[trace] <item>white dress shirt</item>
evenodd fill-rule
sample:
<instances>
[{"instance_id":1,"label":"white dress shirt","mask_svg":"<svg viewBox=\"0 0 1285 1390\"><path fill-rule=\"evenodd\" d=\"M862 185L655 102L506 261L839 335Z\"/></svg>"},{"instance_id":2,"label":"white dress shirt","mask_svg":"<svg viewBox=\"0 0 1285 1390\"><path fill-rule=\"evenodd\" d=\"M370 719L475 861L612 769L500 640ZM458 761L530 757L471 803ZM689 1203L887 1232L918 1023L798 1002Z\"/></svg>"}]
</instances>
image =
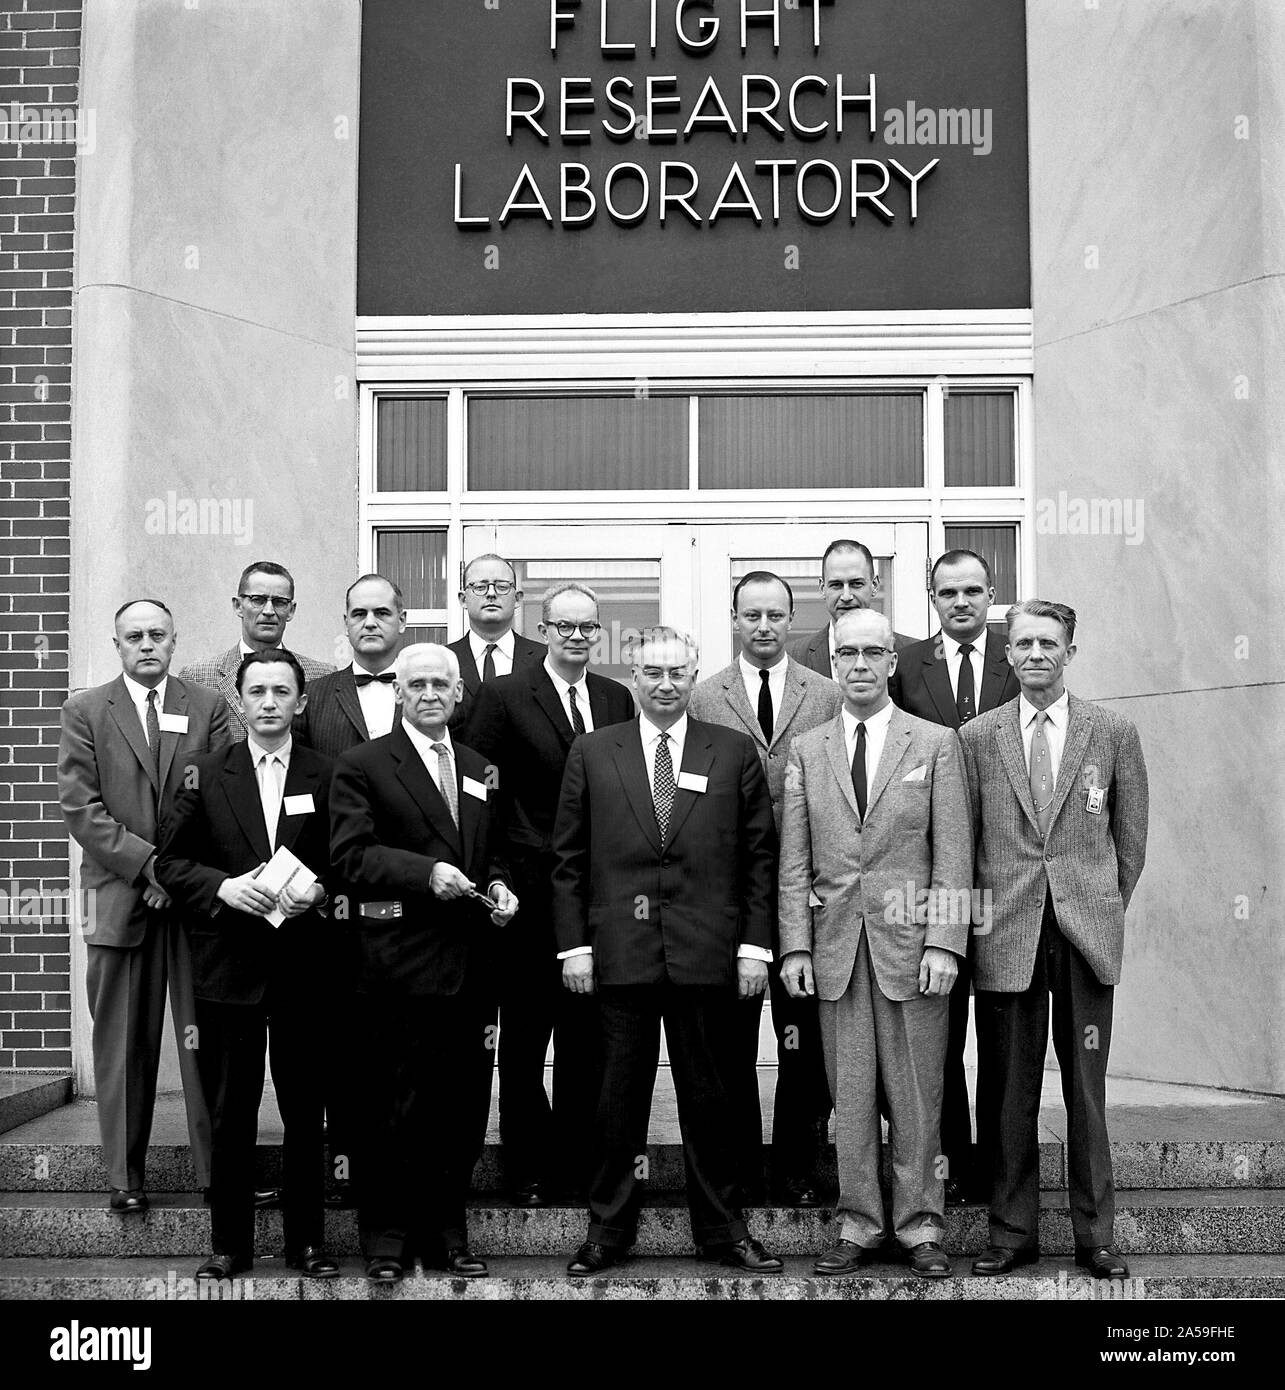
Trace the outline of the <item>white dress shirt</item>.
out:
<instances>
[{"instance_id":1,"label":"white dress shirt","mask_svg":"<svg viewBox=\"0 0 1285 1390\"><path fill-rule=\"evenodd\" d=\"M962 662L961 645L956 639L942 631L943 654L947 665L952 695L958 701L959 672ZM980 703L987 637L987 631L984 627L982 631L972 643L974 649L970 656L974 680L974 702L975 712L980 712Z\"/></svg>"},{"instance_id":2,"label":"white dress shirt","mask_svg":"<svg viewBox=\"0 0 1285 1390\"><path fill-rule=\"evenodd\" d=\"M769 676L768 685L772 703L774 729L782 706L789 657L783 652L781 658L774 666L767 668ZM752 665L742 653L738 658L738 664L751 709L757 714L759 697L762 684L760 674L761 668Z\"/></svg>"},{"instance_id":3,"label":"white dress shirt","mask_svg":"<svg viewBox=\"0 0 1285 1390\"><path fill-rule=\"evenodd\" d=\"M512 674L515 646L513 629L509 628L500 638L495 639L492 657L496 677ZM480 636L470 628L468 635L469 643L479 676L483 673L486 647L491 644L491 640Z\"/></svg>"},{"instance_id":4,"label":"white dress shirt","mask_svg":"<svg viewBox=\"0 0 1285 1390\"><path fill-rule=\"evenodd\" d=\"M1049 751L1051 776L1055 789L1065 741L1069 718L1069 693L1064 690L1061 696L1043 711L1049 716L1044 726L1044 732ZM1026 766L1029 773L1033 735L1036 717L1039 711L1029 702L1024 694L1020 694L1018 700L1020 721Z\"/></svg>"},{"instance_id":5,"label":"white dress shirt","mask_svg":"<svg viewBox=\"0 0 1285 1390\"><path fill-rule=\"evenodd\" d=\"M590 708L586 668L574 684L577 706L583 719L585 731L592 732L595 726ZM544 668L553 683L563 710L574 729L568 692L573 686L554 670L550 661L547 657L544 662ZM676 760L675 768L679 767Z\"/></svg>"},{"instance_id":6,"label":"white dress shirt","mask_svg":"<svg viewBox=\"0 0 1285 1390\"><path fill-rule=\"evenodd\" d=\"M371 740L390 733L396 718L397 702L393 684L372 680L357 687L357 695L367 729ZM367 672L354 661L351 668L354 676L372 674ZM394 665L390 665L381 671L372 673L376 676L394 672Z\"/></svg>"},{"instance_id":7,"label":"white dress shirt","mask_svg":"<svg viewBox=\"0 0 1285 1390\"><path fill-rule=\"evenodd\" d=\"M152 688L144 686L122 672L127 691L136 709L146 740L147 732L147 714L148 698ZM165 697L168 677L166 675L155 688L156 696L156 707L158 718L164 709Z\"/></svg>"},{"instance_id":8,"label":"white dress shirt","mask_svg":"<svg viewBox=\"0 0 1285 1390\"><path fill-rule=\"evenodd\" d=\"M252 735L247 735L247 745L255 771L269 847L274 849L292 748L292 738L288 737L280 748L271 752L261 746Z\"/></svg>"},{"instance_id":9,"label":"white dress shirt","mask_svg":"<svg viewBox=\"0 0 1285 1390\"><path fill-rule=\"evenodd\" d=\"M869 793L877 772L894 706L890 700L878 711L864 720L866 731L866 745L865 760L867 791L867 808L869 804ZM856 750L858 720L844 704L842 715L848 764L851 765Z\"/></svg>"}]
</instances>

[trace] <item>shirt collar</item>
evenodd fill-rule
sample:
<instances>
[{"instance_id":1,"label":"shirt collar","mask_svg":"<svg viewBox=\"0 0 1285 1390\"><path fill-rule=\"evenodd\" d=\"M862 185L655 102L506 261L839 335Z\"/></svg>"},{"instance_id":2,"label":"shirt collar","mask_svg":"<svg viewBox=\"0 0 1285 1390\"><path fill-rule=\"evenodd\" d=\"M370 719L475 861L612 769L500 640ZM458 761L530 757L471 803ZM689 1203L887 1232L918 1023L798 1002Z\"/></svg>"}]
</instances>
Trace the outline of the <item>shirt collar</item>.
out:
<instances>
[{"instance_id":1,"label":"shirt collar","mask_svg":"<svg viewBox=\"0 0 1285 1390\"><path fill-rule=\"evenodd\" d=\"M1051 722L1060 729L1066 725L1069 717L1069 692L1064 689L1062 695L1045 709L1045 713L1049 715ZM1019 697L1019 711L1021 727L1024 729L1033 722L1039 711L1030 703L1023 692Z\"/></svg>"},{"instance_id":2,"label":"shirt collar","mask_svg":"<svg viewBox=\"0 0 1285 1390\"><path fill-rule=\"evenodd\" d=\"M882 732L886 729L891 719L894 706L890 699L878 712L862 721L852 714L845 704L842 710L846 730L850 736L855 737L856 728L859 722L865 722L868 737L872 732Z\"/></svg>"},{"instance_id":3,"label":"shirt collar","mask_svg":"<svg viewBox=\"0 0 1285 1390\"><path fill-rule=\"evenodd\" d=\"M247 734L246 740L253 765L257 768L264 758L276 756L288 770L292 749L292 736L288 736L284 744L279 748L271 752L258 743L252 735Z\"/></svg>"},{"instance_id":4,"label":"shirt collar","mask_svg":"<svg viewBox=\"0 0 1285 1390\"><path fill-rule=\"evenodd\" d=\"M395 660L385 667L373 673L369 673L354 660L351 664L350 669L354 677L370 674L376 676L380 676L390 673L395 673Z\"/></svg>"},{"instance_id":5,"label":"shirt collar","mask_svg":"<svg viewBox=\"0 0 1285 1390\"><path fill-rule=\"evenodd\" d=\"M402 726L413 744L422 757L429 755L437 756L433 749L433 743L441 743L445 745L449 753L454 757L454 751L449 729L444 729L440 738L432 739L416 728L403 715Z\"/></svg>"},{"instance_id":6,"label":"shirt collar","mask_svg":"<svg viewBox=\"0 0 1285 1390\"><path fill-rule=\"evenodd\" d=\"M688 721L688 717L686 712L667 730L662 731L643 715L639 714L640 728L640 735L644 745L658 742L662 733L667 733L671 741L678 743L684 742Z\"/></svg>"},{"instance_id":7,"label":"shirt collar","mask_svg":"<svg viewBox=\"0 0 1285 1390\"><path fill-rule=\"evenodd\" d=\"M480 663L484 659L486 646L492 645L511 662L513 658L514 648L514 633L512 628L508 629L504 634L492 643L490 639L484 638L470 628L469 633L470 647L476 661Z\"/></svg>"},{"instance_id":8,"label":"shirt collar","mask_svg":"<svg viewBox=\"0 0 1285 1390\"><path fill-rule=\"evenodd\" d=\"M756 667L746 659L743 652L738 655L738 661L743 678L751 684L757 681L761 670L767 670L770 676L783 671L788 664L788 654L783 651L779 660L772 666L768 668Z\"/></svg>"},{"instance_id":9,"label":"shirt collar","mask_svg":"<svg viewBox=\"0 0 1285 1390\"><path fill-rule=\"evenodd\" d=\"M941 634L945 658L950 659L957 655L961 645L957 640L943 631ZM987 630L984 626L981 633L972 642L975 651L985 658L987 637Z\"/></svg>"},{"instance_id":10,"label":"shirt collar","mask_svg":"<svg viewBox=\"0 0 1285 1390\"><path fill-rule=\"evenodd\" d=\"M553 669L550 659L546 657L543 664L546 672L554 684L560 699L565 700L568 690L572 687L562 676ZM574 684L578 692L584 692L587 700L587 666L582 672Z\"/></svg>"},{"instance_id":11,"label":"shirt collar","mask_svg":"<svg viewBox=\"0 0 1285 1390\"><path fill-rule=\"evenodd\" d=\"M256 649L250 647L242 638L238 643L239 656L243 658Z\"/></svg>"},{"instance_id":12,"label":"shirt collar","mask_svg":"<svg viewBox=\"0 0 1285 1390\"><path fill-rule=\"evenodd\" d=\"M143 685L122 672L122 676L132 700L141 707L146 708L150 688ZM158 712L164 709L166 691L168 676L164 676L155 688L157 695L157 706Z\"/></svg>"}]
</instances>

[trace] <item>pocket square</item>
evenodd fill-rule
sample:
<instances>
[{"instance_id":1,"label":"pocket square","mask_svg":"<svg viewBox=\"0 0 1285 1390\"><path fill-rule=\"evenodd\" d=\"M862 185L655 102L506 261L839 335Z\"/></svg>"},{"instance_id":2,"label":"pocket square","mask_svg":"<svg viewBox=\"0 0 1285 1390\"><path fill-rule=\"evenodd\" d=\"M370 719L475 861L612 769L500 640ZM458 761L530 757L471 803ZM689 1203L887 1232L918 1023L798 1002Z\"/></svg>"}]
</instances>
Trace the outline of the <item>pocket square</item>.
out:
<instances>
[{"instance_id":1,"label":"pocket square","mask_svg":"<svg viewBox=\"0 0 1285 1390\"><path fill-rule=\"evenodd\" d=\"M920 765L905 776L902 780L904 782L917 782L924 781L926 777L927 765Z\"/></svg>"}]
</instances>

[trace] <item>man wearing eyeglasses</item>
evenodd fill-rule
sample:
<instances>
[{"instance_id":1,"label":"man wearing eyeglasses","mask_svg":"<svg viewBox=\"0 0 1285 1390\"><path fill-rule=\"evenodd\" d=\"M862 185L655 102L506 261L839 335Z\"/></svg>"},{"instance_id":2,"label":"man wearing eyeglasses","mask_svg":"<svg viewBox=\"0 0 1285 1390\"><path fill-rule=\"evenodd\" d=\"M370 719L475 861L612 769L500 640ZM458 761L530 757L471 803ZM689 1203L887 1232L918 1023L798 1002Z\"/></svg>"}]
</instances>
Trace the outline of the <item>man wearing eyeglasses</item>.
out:
<instances>
[{"instance_id":1,"label":"man wearing eyeglasses","mask_svg":"<svg viewBox=\"0 0 1285 1390\"><path fill-rule=\"evenodd\" d=\"M572 743L581 734L633 718L633 698L619 683L587 670L600 630L597 596L583 584L565 583L552 587L543 598L540 632L549 645L543 661L482 684L461 738L494 765L508 832L506 858L524 911L520 927L504 936L498 1060L501 1134L507 1183L516 1206L544 1206L556 1188L579 1198L584 1193L601 1064L595 1000L563 991L552 918L550 878L552 834L563 772ZM544 1062L551 1035L554 1043L553 1100L544 1091Z\"/></svg>"},{"instance_id":2,"label":"man wearing eyeglasses","mask_svg":"<svg viewBox=\"0 0 1285 1390\"><path fill-rule=\"evenodd\" d=\"M881 614L864 610L841 615L836 625L836 661L845 704L837 717L794 740L786 773L778 882L781 975L791 996L818 996L824 1054L835 1106L840 1192L836 1215L838 1240L813 1266L818 1274L848 1275L872 1261L887 1232L880 1181L881 1131L878 1088L881 1081L890 1118L892 1157L892 1233L914 1275L948 1277L952 1267L942 1249L944 1192L939 1133L950 992L968 943L972 876L971 832L961 750L954 731L909 716L890 703L886 687L897 662L891 625Z\"/></svg>"},{"instance_id":3,"label":"man wearing eyeglasses","mask_svg":"<svg viewBox=\"0 0 1285 1390\"><path fill-rule=\"evenodd\" d=\"M790 654L803 665L833 679L839 679L834 662L835 626L842 615L868 608L878 610L880 603L880 582L870 550L863 543L850 539L837 539L829 545L823 555L819 590L829 618L827 626L809 638L797 640L791 647ZM899 655L915 639L893 632L893 645Z\"/></svg>"},{"instance_id":4,"label":"man wearing eyeglasses","mask_svg":"<svg viewBox=\"0 0 1285 1390\"><path fill-rule=\"evenodd\" d=\"M241 637L239 643L218 656L195 661L179 672L180 679L192 681L222 693L230 710L230 735L234 742L247 738L247 725L236 687L236 675L243 657L254 651L263 651L286 647L285 629L296 613L293 578L285 567L272 561L256 561L243 571L231 604L241 623ZM295 652L308 683L335 670L334 666Z\"/></svg>"},{"instance_id":5,"label":"man wearing eyeglasses","mask_svg":"<svg viewBox=\"0 0 1285 1390\"><path fill-rule=\"evenodd\" d=\"M516 571L509 561L494 553L475 557L465 567L459 599L467 614L468 632L450 645L459 662L465 692L456 709L451 726L457 733L465 727L481 684L526 667L538 667L546 655L545 645L518 634L513 629L514 613L524 594L516 582Z\"/></svg>"}]
</instances>

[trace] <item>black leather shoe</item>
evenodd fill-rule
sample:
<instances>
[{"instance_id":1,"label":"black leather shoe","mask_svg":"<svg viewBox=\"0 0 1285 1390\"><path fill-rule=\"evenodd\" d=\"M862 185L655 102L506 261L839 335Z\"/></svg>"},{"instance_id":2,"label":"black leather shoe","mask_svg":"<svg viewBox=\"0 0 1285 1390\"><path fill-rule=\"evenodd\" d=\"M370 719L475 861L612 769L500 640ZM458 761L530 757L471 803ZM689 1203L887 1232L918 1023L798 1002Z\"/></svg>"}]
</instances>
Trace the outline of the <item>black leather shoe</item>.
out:
<instances>
[{"instance_id":1,"label":"black leather shoe","mask_svg":"<svg viewBox=\"0 0 1285 1390\"><path fill-rule=\"evenodd\" d=\"M917 1276L928 1278L939 1278L950 1277L953 1273L953 1268L941 1245L934 1241L927 1241L906 1249L905 1254L911 1270Z\"/></svg>"},{"instance_id":2,"label":"black leather shoe","mask_svg":"<svg viewBox=\"0 0 1285 1390\"><path fill-rule=\"evenodd\" d=\"M799 1208L817 1208L823 1205L820 1194L813 1183L806 1179L796 1179L785 1182L779 1192L779 1200L782 1205Z\"/></svg>"},{"instance_id":3,"label":"black leather shoe","mask_svg":"<svg viewBox=\"0 0 1285 1390\"><path fill-rule=\"evenodd\" d=\"M783 1263L779 1258L768 1253L760 1242L748 1237L734 1243L721 1243L701 1247L697 1258L704 1262L714 1262L755 1274L775 1274L783 1271Z\"/></svg>"},{"instance_id":4,"label":"black leather shoe","mask_svg":"<svg viewBox=\"0 0 1285 1390\"><path fill-rule=\"evenodd\" d=\"M568 1273L574 1276L583 1276L597 1274L627 1259L628 1251L623 1247L610 1247L592 1242L585 1242L567 1267Z\"/></svg>"},{"instance_id":5,"label":"black leather shoe","mask_svg":"<svg viewBox=\"0 0 1285 1390\"><path fill-rule=\"evenodd\" d=\"M229 1279L252 1268L252 1261L224 1254L212 1254L196 1271L195 1276L196 1280L220 1280Z\"/></svg>"},{"instance_id":6,"label":"black leather shoe","mask_svg":"<svg viewBox=\"0 0 1285 1390\"><path fill-rule=\"evenodd\" d=\"M456 1277L465 1278L473 1278L485 1276L489 1272L486 1263L475 1255L466 1247L454 1247L446 1251L443 1259L437 1263L437 1267Z\"/></svg>"},{"instance_id":7,"label":"black leather shoe","mask_svg":"<svg viewBox=\"0 0 1285 1390\"><path fill-rule=\"evenodd\" d=\"M535 1181L514 1188L511 1193L511 1202L514 1207L532 1209L547 1206L547 1200L541 1182Z\"/></svg>"},{"instance_id":8,"label":"black leather shoe","mask_svg":"<svg viewBox=\"0 0 1285 1390\"><path fill-rule=\"evenodd\" d=\"M865 1247L845 1239L840 1239L831 1249L816 1259L813 1268L815 1273L825 1275L839 1275L851 1273L862 1267L872 1264L877 1256L877 1247Z\"/></svg>"},{"instance_id":9,"label":"black leather shoe","mask_svg":"<svg viewBox=\"0 0 1285 1390\"><path fill-rule=\"evenodd\" d=\"M399 1261L390 1257L376 1257L367 1260L365 1273L368 1280L374 1283L389 1285L399 1282L403 1277L403 1267Z\"/></svg>"},{"instance_id":10,"label":"black leather shoe","mask_svg":"<svg viewBox=\"0 0 1285 1390\"><path fill-rule=\"evenodd\" d=\"M337 1262L320 1247L308 1246L293 1256L286 1255L286 1263L289 1268L297 1269L308 1277L317 1278L330 1278L338 1275L339 1269Z\"/></svg>"},{"instance_id":11,"label":"black leather shoe","mask_svg":"<svg viewBox=\"0 0 1285 1390\"><path fill-rule=\"evenodd\" d=\"M1009 1247L996 1247L992 1246L973 1261L971 1268L974 1274L985 1276L1006 1275L1019 1266L1036 1263L1040 1257L1038 1249L1020 1249Z\"/></svg>"},{"instance_id":12,"label":"black leather shoe","mask_svg":"<svg viewBox=\"0 0 1285 1390\"><path fill-rule=\"evenodd\" d=\"M150 1204L145 1192L140 1189L126 1190L112 1189L109 1204L111 1210L122 1215L140 1214L147 1211Z\"/></svg>"},{"instance_id":13,"label":"black leather shoe","mask_svg":"<svg viewBox=\"0 0 1285 1390\"><path fill-rule=\"evenodd\" d=\"M254 1206L259 1209L278 1207L282 1204L283 1192L280 1187L269 1187L269 1188L254 1190Z\"/></svg>"},{"instance_id":14,"label":"black leather shoe","mask_svg":"<svg viewBox=\"0 0 1285 1390\"><path fill-rule=\"evenodd\" d=\"M1123 1279L1129 1277L1129 1269L1118 1248L1114 1244L1094 1247L1075 1246L1075 1264L1090 1271L1096 1278L1109 1279Z\"/></svg>"},{"instance_id":15,"label":"black leather shoe","mask_svg":"<svg viewBox=\"0 0 1285 1390\"><path fill-rule=\"evenodd\" d=\"M352 1209L356 1204L352 1182L349 1180L337 1181L325 1194L324 1201L326 1206L336 1209Z\"/></svg>"}]
</instances>

